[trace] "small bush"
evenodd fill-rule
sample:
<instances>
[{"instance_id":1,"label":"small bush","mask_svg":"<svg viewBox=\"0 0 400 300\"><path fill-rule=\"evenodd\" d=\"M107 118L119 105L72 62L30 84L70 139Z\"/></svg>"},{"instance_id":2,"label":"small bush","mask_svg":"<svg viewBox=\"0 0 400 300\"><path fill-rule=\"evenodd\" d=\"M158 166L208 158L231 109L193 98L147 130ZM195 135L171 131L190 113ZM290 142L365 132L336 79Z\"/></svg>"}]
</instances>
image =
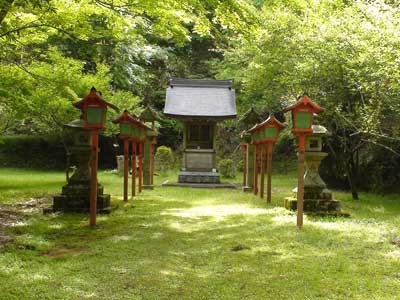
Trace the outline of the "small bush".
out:
<instances>
[{"instance_id":1,"label":"small bush","mask_svg":"<svg viewBox=\"0 0 400 300\"><path fill-rule=\"evenodd\" d=\"M218 162L219 170L219 171L222 176L226 178L235 178L236 176L236 169L235 162L231 159L223 159Z\"/></svg>"},{"instance_id":2,"label":"small bush","mask_svg":"<svg viewBox=\"0 0 400 300\"><path fill-rule=\"evenodd\" d=\"M164 173L173 167L173 156L171 148L165 146L161 146L157 148L157 149L155 157L155 168L157 172Z\"/></svg>"}]
</instances>

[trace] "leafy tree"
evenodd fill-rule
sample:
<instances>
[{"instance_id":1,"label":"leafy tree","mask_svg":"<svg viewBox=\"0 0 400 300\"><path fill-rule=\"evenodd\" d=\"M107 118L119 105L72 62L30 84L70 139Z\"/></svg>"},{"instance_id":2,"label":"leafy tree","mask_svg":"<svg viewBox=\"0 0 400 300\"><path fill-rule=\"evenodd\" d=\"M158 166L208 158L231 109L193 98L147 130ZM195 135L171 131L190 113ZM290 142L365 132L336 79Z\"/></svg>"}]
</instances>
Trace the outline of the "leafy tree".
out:
<instances>
[{"instance_id":1,"label":"leafy tree","mask_svg":"<svg viewBox=\"0 0 400 300\"><path fill-rule=\"evenodd\" d=\"M225 58L219 77L234 77L239 80L239 87L242 92L240 106L246 110L254 100L260 106L272 111L280 110L304 91L308 92L315 101L328 109L321 117L320 122L326 125L332 133L330 141L330 152L335 158L336 177L345 176L353 193L353 197L357 200L360 178L368 183L362 175L361 165L366 166L377 146L384 147L390 155L398 155L399 143L399 103L400 73L395 65L400 55L398 40L400 10L397 6L388 4L384 1L352 2L335 0L327 1L313 1L311 6L309 1L299 0L295 1L265 1L260 11L260 19L265 20L262 25L252 31L249 37L237 37L224 52Z\"/></svg>"}]
</instances>

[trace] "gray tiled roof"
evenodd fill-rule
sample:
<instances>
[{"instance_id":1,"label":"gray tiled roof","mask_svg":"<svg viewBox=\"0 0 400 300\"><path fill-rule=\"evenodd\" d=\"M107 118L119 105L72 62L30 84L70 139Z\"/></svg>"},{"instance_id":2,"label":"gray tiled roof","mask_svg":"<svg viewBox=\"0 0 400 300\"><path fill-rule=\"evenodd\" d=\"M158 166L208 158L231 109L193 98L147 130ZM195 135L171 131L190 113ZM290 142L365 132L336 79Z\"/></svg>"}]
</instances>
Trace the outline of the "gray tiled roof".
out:
<instances>
[{"instance_id":1,"label":"gray tiled roof","mask_svg":"<svg viewBox=\"0 0 400 300\"><path fill-rule=\"evenodd\" d=\"M179 79L171 79L166 95L166 101L164 109L164 114L174 117L195 117L230 118L236 117L235 91L231 88L232 80L201 80Z\"/></svg>"}]
</instances>

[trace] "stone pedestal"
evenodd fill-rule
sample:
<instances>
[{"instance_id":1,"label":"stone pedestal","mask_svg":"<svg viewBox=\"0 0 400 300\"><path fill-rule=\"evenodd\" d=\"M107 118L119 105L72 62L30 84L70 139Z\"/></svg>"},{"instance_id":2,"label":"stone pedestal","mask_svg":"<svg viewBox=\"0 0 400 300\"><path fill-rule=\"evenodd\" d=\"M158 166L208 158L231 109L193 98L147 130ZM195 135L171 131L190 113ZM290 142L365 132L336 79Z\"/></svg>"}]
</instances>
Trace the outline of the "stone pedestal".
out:
<instances>
[{"instance_id":1,"label":"stone pedestal","mask_svg":"<svg viewBox=\"0 0 400 300\"><path fill-rule=\"evenodd\" d=\"M90 181L86 182L76 183L68 183L67 185L63 186L61 195L57 195L53 197L53 211L85 213L89 212L90 208ZM103 187L100 185L98 185L97 196L97 212L102 213L108 212L110 207L110 195L106 194L103 194Z\"/></svg>"},{"instance_id":2,"label":"stone pedestal","mask_svg":"<svg viewBox=\"0 0 400 300\"><path fill-rule=\"evenodd\" d=\"M119 176L123 176L124 172L124 155L118 155L117 157L116 155L117 163L117 173Z\"/></svg>"},{"instance_id":3,"label":"stone pedestal","mask_svg":"<svg viewBox=\"0 0 400 300\"><path fill-rule=\"evenodd\" d=\"M246 161L246 167L244 171L246 174L246 184L242 187L242 191L245 192L253 192L254 186L254 161L255 147L251 142L251 135L249 134L243 134L242 136L242 140L245 145L246 143L247 151L246 155L244 158Z\"/></svg>"},{"instance_id":4,"label":"stone pedestal","mask_svg":"<svg viewBox=\"0 0 400 300\"><path fill-rule=\"evenodd\" d=\"M67 163L66 174L67 184L63 186L61 195L57 195L53 197L53 211L72 212L82 213L89 212L90 208L90 169L89 164L91 152L90 131L83 129L83 120L76 120L64 126L63 131L63 137L67 152ZM103 194L103 187L98 183L97 200L97 212L108 212L110 208L110 195ZM70 171L74 172L70 177Z\"/></svg>"},{"instance_id":5,"label":"stone pedestal","mask_svg":"<svg viewBox=\"0 0 400 300\"><path fill-rule=\"evenodd\" d=\"M145 189L150 190L154 189L153 181L154 163L154 147L156 140L157 133L154 131L150 131L148 132L147 133L147 137L145 143L144 141L143 154L144 152L143 161L143 183L142 188Z\"/></svg>"},{"instance_id":6,"label":"stone pedestal","mask_svg":"<svg viewBox=\"0 0 400 300\"><path fill-rule=\"evenodd\" d=\"M325 183L321 178L319 174L319 167L321 162L328 154L324 152L305 152L305 162L306 172L304 176L304 212L325 213L340 213L340 201L333 200L331 191L327 188ZM297 210L297 188L293 189L294 197L289 197L285 199L285 208L292 210Z\"/></svg>"}]
</instances>

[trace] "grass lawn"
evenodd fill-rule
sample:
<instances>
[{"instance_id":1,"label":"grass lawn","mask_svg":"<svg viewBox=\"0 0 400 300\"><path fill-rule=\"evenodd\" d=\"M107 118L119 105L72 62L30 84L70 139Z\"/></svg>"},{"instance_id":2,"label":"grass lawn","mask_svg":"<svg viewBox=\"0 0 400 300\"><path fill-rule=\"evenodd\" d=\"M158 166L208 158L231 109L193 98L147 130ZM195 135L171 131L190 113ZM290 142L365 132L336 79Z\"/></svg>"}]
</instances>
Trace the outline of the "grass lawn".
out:
<instances>
[{"instance_id":1,"label":"grass lawn","mask_svg":"<svg viewBox=\"0 0 400 300\"><path fill-rule=\"evenodd\" d=\"M122 178L107 172L100 172L100 181L105 187L105 193L112 193L112 204L118 208L109 215L98 216L98 228L88 228L88 215L71 214L67 215L42 215L39 210L31 210L28 218L5 230L15 240L0 249L0 300L27 299L225 299L325 299L400 299L400 248L390 242L400 235L400 195L381 196L361 193L361 201L352 201L349 193L335 192L335 197L342 201L343 209L352 214L351 218L324 218L306 217L303 231L296 228L296 216L282 207L284 198L296 184L295 174L273 176L273 204L268 205L257 197L234 190L211 190L167 187L143 192L140 196L126 204L122 202ZM0 204L10 204L35 198L47 197L60 191L65 179L63 172L45 172L28 170L0 169ZM157 178L158 184L167 178Z\"/></svg>"}]
</instances>

